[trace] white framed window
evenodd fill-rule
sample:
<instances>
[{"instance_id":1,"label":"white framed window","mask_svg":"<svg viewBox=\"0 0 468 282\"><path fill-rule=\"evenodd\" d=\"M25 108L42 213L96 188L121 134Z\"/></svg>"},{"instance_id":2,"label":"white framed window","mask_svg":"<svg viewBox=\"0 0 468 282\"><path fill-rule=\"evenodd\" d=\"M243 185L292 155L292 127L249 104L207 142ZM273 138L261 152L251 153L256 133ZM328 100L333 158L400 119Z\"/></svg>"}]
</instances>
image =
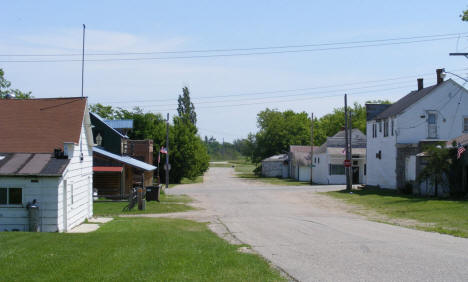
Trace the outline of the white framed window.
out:
<instances>
[{"instance_id":1,"label":"white framed window","mask_svg":"<svg viewBox=\"0 0 468 282\"><path fill-rule=\"evenodd\" d=\"M467 133L468 131L468 116L464 116L463 119L463 132Z\"/></svg>"},{"instance_id":2,"label":"white framed window","mask_svg":"<svg viewBox=\"0 0 468 282\"><path fill-rule=\"evenodd\" d=\"M11 187L13 188L0 188L0 206L6 205L9 206L21 206L23 201L22 194L22 188L16 188Z\"/></svg>"},{"instance_id":3,"label":"white framed window","mask_svg":"<svg viewBox=\"0 0 468 282\"><path fill-rule=\"evenodd\" d=\"M428 124L428 138L437 138L437 113L434 111L428 111L427 126Z\"/></svg>"}]
</instances>

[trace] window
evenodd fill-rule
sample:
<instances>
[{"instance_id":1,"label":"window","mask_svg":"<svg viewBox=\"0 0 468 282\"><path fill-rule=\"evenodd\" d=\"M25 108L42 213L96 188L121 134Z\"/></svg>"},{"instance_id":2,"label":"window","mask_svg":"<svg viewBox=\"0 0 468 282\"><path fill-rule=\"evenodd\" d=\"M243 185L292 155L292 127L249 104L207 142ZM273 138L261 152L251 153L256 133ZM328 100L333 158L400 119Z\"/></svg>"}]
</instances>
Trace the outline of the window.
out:
<instances>
[{"instance_id":1,"label":"window","mask_svg":"<svg viewBox=\"0 0 468 282\"><path fill-rule=\"evenodd\" d=\"M345 175L345 169L344 165L329 164L329 175Z\"/></svg>"},{"instance_id":2,"label":"window","mask_svg":"<svg viewBox=\"0 0 468 282\"><path fill-rule=\"evenodd\" d=\"M318 163L320 163L320 158L318 158Z\"/></svg>"},{"instance_id":3,"label":"window","mask_svg":"<svg viewBox=\"0 0 468 282\"><path fill-rule=\"evenodd\" d=\"M364 164L364 175L368 174L367 173L367 166L368 165Z\"/></svg>"},{"instance_id":4,"label":"window","mask_svg":"<svg viewBox=\"0 0 468 282\"><path fill-rule=\"evenodd\" d=\"M463 126L463 132L468 132L468 117L464 117Z\"/></svg>"},{"instance_id":5,"label":"window","mask_svg":"<svg viewBox=\"0 0 468 282\"><path fill-rule=\"evenodd\" d=\"M377 124L375 123L373 123L372 133L372 137L375 138L377 137Z\"/></svg>"},{"instance_id":6,"label":"window","mask_svg":"<svg viewBox=\"0 0 468 282\"><path fill-rule=\"evenodd\" d=\"M379 132L382 132L382 122L380 119L379 124Z\"/></svg>"},{"instance_id":7,"label":"window","mask_svg":"<svg viewBox=\"0 0 468 282\"><path fill-rule=\"evenodd\" d=\"M21 205L22 203L22 189L20 188L0 188L0 205Z\"/></svg>"},{"instance_id":8,"label":"window","mask_svg":"<svg viewBox=\"0 0 468 282\"><path fill-rule=\"evenodd\" d=\"M388 137L389 126L388 119L385 119L384 122L384 137Z\"/></svg>"},{"instance_id":9,"label":"window","mask_svg":"<svg viewBox=\"0 0 468 282\"><path fill-rule=\"evenodd\" d=\"M428 138L437 138L437 114L434 112L429 112L428 115L427 124L428 122Z\"/></svg>"},{"instance_id":10,"label":"window","mask_svg":"<svg viewBox=\"0 0 468 282\"><path fill-rule=\"evenodd\" d=\"M391 136L394 136L394 121L392 118L391 123Z\"/></svg>"}]
</instances>

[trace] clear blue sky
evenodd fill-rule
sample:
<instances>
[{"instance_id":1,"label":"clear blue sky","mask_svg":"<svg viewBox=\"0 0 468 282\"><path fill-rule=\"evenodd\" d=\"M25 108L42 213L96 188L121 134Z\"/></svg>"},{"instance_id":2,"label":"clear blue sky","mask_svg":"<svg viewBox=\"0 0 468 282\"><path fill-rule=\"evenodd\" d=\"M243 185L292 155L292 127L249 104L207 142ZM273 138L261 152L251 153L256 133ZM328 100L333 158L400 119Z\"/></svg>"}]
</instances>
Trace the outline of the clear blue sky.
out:
<instances>
[{"instance_id":1,"label":"clear blue sky","mask_svg":"<svg viewBox=\"0 0 468 282\"><path fill-rule=\"evenodd\" d=\"M2 5L0 37L0 54L48 54L79 53L81 46L81 24L87 25L86 53L170 51L241 48L369 40L439 34L468 32L468 23L461 22L459 15L468 5L465 1L335 1L246 1L119 1L65 1L15 1L5 1ZM459 39L351 49L264 55L140 61L85 62L85 93L92 103L99 102L124 107L140 106L149 111L175 114L177 96L183 86L189 86L198 115L200 134L231 141L256 130L256 114L267 107L312 112L317 116L323 115L342 105L342 97L310 98L314 96L328 96L346 92L350 94L350 102L380 99L396 100L416 87L416 78L425 73L425 86L434 83L436 68L444 67L466 77L468 60L461 57L449 57L448 52L468 51L468 41L465 34ZM16 63L0 62L14 88L33 92L34 97L80 96L81 62L37 63ZM347 85L319 90L309 94L305 91L278 92L273 94L236 96L215 99L199 98L224 95L318 87L339 84ZM403 76L407 79L373 83L380 84L373 89L369 83L358 85L352 83L393 78ZM48 59L41 57L21 57L1 56L0 60ZM137 100L153 100L144 103Z\"/></svg>"}]
</instances>

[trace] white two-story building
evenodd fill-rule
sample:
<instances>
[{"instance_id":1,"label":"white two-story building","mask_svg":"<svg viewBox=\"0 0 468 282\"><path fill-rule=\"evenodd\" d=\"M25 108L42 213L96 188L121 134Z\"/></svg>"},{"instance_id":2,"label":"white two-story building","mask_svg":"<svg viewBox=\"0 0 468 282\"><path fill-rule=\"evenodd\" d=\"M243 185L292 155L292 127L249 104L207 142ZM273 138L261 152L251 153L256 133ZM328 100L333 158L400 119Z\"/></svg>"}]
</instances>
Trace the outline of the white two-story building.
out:
<instances>
[{"instance_id":1,"label":"white two-story building","mask_svg":"<svg viewBox=\"0 0 468 282\"><path fill-rule=\"evenodd\" d=\"M418 79L418 90L412 91L392 105L372 104L367 104L367 184L391 189L402 188L408 183L418 186L415 181L422 165L418 163L416 155L422 151L425 144L451 140L467 132L468 128L468 91L463 87L451 79L444 81L442 75L442 71L440 68L437 72L437 84L424 88L422 79ZM423 194L426 192L421 190L417 191Z\"/></svg>"}]
</instances>

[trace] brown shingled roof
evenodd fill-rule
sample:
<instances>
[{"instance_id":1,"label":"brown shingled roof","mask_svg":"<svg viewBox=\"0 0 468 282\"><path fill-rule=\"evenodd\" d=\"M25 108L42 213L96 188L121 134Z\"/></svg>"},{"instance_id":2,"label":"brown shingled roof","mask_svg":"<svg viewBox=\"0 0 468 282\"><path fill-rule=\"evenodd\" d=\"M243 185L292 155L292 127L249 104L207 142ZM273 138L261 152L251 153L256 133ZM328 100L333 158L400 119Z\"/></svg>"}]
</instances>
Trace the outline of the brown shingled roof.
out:
<instances>
[{"instance_id":1,"label":"brown shingled roof","mask_svg":"<svg viewBox=\"0 0 468 282\"><path fill-rule=\"evenodd\" d=\"M55 148L59 148L63 149L63 142L73 142L78 143L86 105L86 98L77 97L73 98L24 99L0 99L0 152L45 153L52 153Z\"/></svg>"}]
</instances>

